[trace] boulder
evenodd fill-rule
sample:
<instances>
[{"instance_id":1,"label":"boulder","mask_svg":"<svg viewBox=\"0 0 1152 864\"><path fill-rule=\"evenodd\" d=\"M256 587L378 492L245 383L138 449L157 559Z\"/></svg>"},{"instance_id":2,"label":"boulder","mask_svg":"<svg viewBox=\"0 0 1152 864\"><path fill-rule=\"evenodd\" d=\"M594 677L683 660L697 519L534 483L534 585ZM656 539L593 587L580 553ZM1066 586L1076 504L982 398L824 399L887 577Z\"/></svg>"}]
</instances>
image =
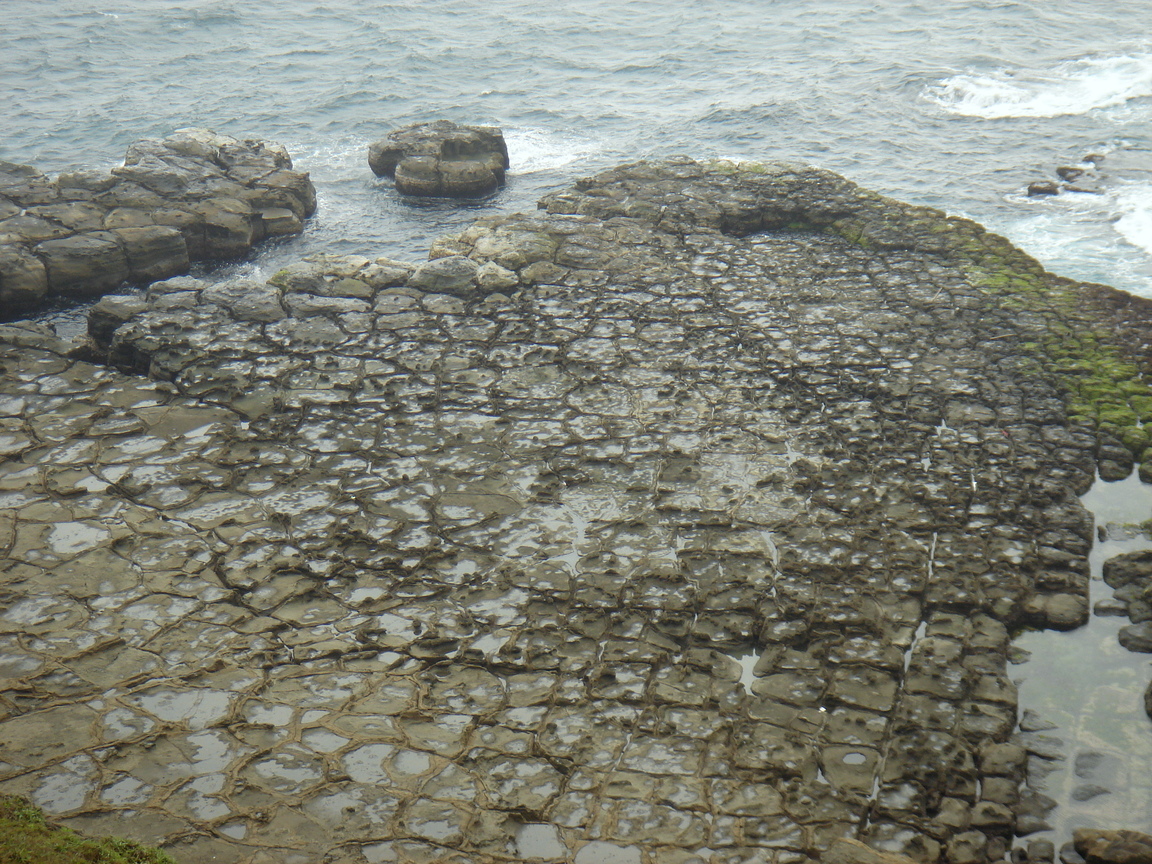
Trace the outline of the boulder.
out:
<instances>
[{"instance_id":1,"label":"boulder","mask_svg":"<svg viewBox=\"0 0 1152 864\"><path fill-rule=\"evenodd\" d=\"M244 257L258 239L263 239L260 233L262 227L252 209L246 202L232 198L221 198L198 202L192 206L192 210L203 218L204 243L203 257L210 260L232 260Z\"/></svg>"},{"instance_id":2,"label":"boulder","mask_svg":"<svg viewBox=\"0 0 1152 864\"><path fill-rule=\"evenodd\" d=\"M135 315L146 309L148 304L145 298L140 296L109 295L102 298L89 309L87 327L89 335L99 344L109 344L116 329Z\"/></svg>"},{"instance_id":3,"label":"boulder","mask_svg":"<svg viewBox=\"0 0 1152 864\"><path fill-rule=\"evenodd\" d=\"M430 123L414 124L392 132L386 138L372 144L369 149L369 164L376 175L393 178L397 189L404 194L431 197L475 197L489 194L504 184L509 161L506 145L501 131L496 127L462 126L443 119Z\"/></svg>"},{"instance_id":4,"label":"boulder","mask_svg":"<svg viewBox=\"0 0 1152 864\"><path fill-rule=\"evenodd\" d=\"M1152 719L1152 683L1150 683L1144 694L1144 707L1150 719Z\"/></svg>"},{"instance_id":5,"label":"boulder","mask_svg":"<svg viewBox=\"0 0 1152 864\"><path fill-rule=\"evenodd\" d=\"M1073 841L1076 851L1083 856L1087 864L1152 864L1152 836L1131 830L1114 831L1082 828L1073 831Z\"/></svg>"}]
</instances>

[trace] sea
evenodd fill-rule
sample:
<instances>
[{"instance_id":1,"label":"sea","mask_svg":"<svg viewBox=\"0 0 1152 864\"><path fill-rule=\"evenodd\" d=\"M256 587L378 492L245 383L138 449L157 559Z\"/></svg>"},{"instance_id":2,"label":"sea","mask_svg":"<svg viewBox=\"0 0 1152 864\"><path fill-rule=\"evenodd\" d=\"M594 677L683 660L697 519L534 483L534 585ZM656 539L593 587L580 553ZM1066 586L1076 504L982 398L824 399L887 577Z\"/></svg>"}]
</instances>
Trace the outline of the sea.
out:
<instances>
[{"instance_id":1,"label":"sea","mask_svg":"<svg viewBox=\"0 0 1152 864\"><path fill-rule=\"evenodd\" d=\"M435 237L460 230L480 214L534 209L540 196L619 163L671 155L742 160L796 160L828 168L883 194L977 220L1029 252L1054 272L1152 297L1152 0L503 0L313 2L309 0L0 0L0 159L33 165L46 172L114 167L132 141L192 126L283 143L317 186L320 207L302 236L273 243L220 274L266 275L308 253L326 251L421 260ZM1150 675L1147 657L1124 653L1114 641L1120 619L1093 619L1093 626L1069 635L1029 634L1017 643L1034 656L1017 670L1033 734L1062 740L1069 755L1050 776L1050 791L1074 823L1152 830L1152 733L1136 699ZM367 169L367 145L401 125L440 118L502 127L511 152L510 182L492 198L464 203L404 199ZM1148 538L1122 529L1152 517L1152 494L1132 477L1120 484L1099 484L1086 502L1103 522L1121 526L1093 553L1095 574L1102 554L1152 546ZM1056 179L1060 167L1087 169L1077 191L1029 197L1029 183ZM43 315L65 335L83 330L83 309L59 308ZM1096 579L1093 600L1108 594Z\"/></svg>"}]
</instances>

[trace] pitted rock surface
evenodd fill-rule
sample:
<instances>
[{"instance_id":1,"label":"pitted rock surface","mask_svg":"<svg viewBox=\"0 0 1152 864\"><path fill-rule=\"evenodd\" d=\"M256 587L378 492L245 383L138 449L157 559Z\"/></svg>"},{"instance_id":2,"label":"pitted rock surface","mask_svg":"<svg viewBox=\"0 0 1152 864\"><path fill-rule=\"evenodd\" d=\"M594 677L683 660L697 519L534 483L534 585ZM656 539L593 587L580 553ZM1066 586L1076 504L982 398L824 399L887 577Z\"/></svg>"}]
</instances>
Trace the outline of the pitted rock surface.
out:
<instances>
[{"instance_id":1,"label":"pitted rock surface","mask_svg":"<svg viewBox=\"0 0 1152 864\"><path fill-rule=\"evenodd\" d=\"M369 147L368 163L376 175L392 178L398 191L408 195L431 197L474 197L490 194L504 184L509 161L507 148L501 130L495 127L459 125L447 120L413 124L394 131Z\"/></svg>"},{"instance_id":2,"label":"pitted rock surface","mask_svg":"<svg viewBox=\"0 0 1152 864\"><path fill-rule=\"evenodd\" d=\"M847 837L922 861L1002 858L1021 814L1044 813L1025 785L1028 750L1014 742L1018 697L1006 670L1010 624L1058 624L1086 605L1092 524L1076 497L1094 478L1099 440L1093 428L1069 421L1062 389L1029 348L1052 319L1007 303L958 257L948 231L1003 256L1020 254L972 226L892 205L889 225L863 218L879 199L813 169L727 170L684 162L622 169L549 201L550 214L493 217L432 247L435 257L469 259L468 291L437 293L412 287L420 267L383 259L320 257L284 270L267 283L168 281L92 328L113 363L158 381L71 359L69 347L30 327L2 327L0 530L6 551L0 663L12 682L0 702L0 791L25 794L72 825L134 833L189 862L679 862L800 864ZM822 220L855 226L854 239L812 231ZM920 240L892 221L922 217Z\"/></svg>"},{"instance_id":3,"label":"pitted rock surface","mask_svg":"<svg viewBox=\"0 0 1152 864\"><path fill-rule=\"evenodd\" d=\"M307 174L294 171L288 153L278 145L239 140L204 130L186 129L162 140L145 139L130 146L123 165L104 175L94 172L68 172L53 180L30 167L0 161L0 303L7 314L33 308L50 295L97 296L127 283L143 284L187 272L190 262L241 258L264 238L301 233L303 220L316 210L315 192Z\"/></svg>"}]
</instances>

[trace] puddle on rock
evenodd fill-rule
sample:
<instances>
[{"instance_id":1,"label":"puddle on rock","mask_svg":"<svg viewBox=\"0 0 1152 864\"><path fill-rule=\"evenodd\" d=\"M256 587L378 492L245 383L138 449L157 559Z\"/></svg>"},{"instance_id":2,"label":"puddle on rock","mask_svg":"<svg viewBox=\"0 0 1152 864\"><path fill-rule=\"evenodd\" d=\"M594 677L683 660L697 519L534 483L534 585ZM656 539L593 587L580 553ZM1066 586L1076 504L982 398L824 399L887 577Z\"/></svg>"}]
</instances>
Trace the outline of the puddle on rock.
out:
<instances>
[{"instance_id":1,"label":"puddle on rock","mask_svg":"<svg viewBox=\"0 0 1152 864\"><path fill-rule=\"evenodd\" d=\"M1074 828L1130 829L1152 834L1152 738L1152 723L1143 708L1143 694L1152 676L1150 655L1130 652L1120 645L1116 633L1129 622L1126 617L1092 615L1087 625L1069 632L1027 632L1014 640L1014 646L1030 652L1030 658L1012 671L1019 687L1020 705L1029 708L1022 722L1032 750L1043 752L1045 741L1064 757L1050 760L1040 755L1030 755L1029 778L1033 788L1059 803L1046 819L1054 831L1030 835L1027 839L1047 838L1060 845L1070 840ZM1135 473L1127 479L1111 483L1098 480L1081 501L1094 514L1098 531L1089 559L1091 570L1090 605L1112 597L1112 589L1102 581L1103 561L1123 553L1152 548L1152 538L1140 525L1152 517L1152 485L1142 484Z\"/></svg>"}]
</instances>

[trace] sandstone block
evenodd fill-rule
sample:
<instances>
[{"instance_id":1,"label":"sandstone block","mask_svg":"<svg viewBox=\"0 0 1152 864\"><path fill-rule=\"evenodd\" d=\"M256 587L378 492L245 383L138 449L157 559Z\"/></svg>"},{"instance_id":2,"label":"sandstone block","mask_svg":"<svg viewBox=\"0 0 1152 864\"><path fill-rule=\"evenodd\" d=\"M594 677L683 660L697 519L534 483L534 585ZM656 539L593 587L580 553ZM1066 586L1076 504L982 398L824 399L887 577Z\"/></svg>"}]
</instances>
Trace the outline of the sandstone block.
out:
<instances>
[{"instance_id":1,"label":"sandstone block","mask_svg":"<svg viewBox=\"0 0 1152 864\"><path fill-rule=\"evenodd\" d=\"M222 198L194 203L190 209L204 218L204 254L207 259L230 260L244 257L255 243L260 239L258 224L251 207L245 202L236 199Z\"/></svg>"},{"instance_id":2,"label":"sandstone block","mask_svg":"<svg viewBox=\"0 0 1152 864\"><path fill-rule=\"evenodd\" d=\"M1130 651L1142 653L1152 653L1152 621L1126 626L1119 631L1118 637L1121 645Z\"/></svg>"},{"instance_id":3,"label":"sandstone block","mask_svg":"<svg viewBox=\"0 0 1152 864\"><path fill-rule=\"evenodd\" d=\"M283 208L267 208L259 211L264 230L265 237L284 236L299 234L303 229L302 222L291 209Z\"/></svg>"},{"instance_id":4,"label":"sandstone block","mask_svg":"<svg viewBox=\"0 0 1152 864\"><path fill-rule=\"evenodd\" d=\"M32 254L18 247L0 245L0 306L6 310L18 310L30 308L42 300L47 293L48 287L47 274L43 263Z\"/></svg>"},{"instance_id":5,"label":"sandstone block","mask_svg":"<svg viewBox=\"0 0 1152 864\"><path fill-rule=\"evenodd\" d=\"M129 276L128 260L114 235L108 232L93 232L44 242L37 245L35 251L44 263L47 272L49 287L55 293L77 296L88 296L101 294L122 284Z\"/></svg>"},{"instance_id":6,"label":"sandstone block","mask_svg":"<svg viewBox=\"0 0 1152 864\"><path fill-rule=\"evenodd\" d=\"M189 257L186 242L180 231L173 227L154 225L142 227L124 228L113 231L123 248L128 261L131 281L146 283L166 278L186 272L189 266Z\"/></svg>"}]
</instances>

